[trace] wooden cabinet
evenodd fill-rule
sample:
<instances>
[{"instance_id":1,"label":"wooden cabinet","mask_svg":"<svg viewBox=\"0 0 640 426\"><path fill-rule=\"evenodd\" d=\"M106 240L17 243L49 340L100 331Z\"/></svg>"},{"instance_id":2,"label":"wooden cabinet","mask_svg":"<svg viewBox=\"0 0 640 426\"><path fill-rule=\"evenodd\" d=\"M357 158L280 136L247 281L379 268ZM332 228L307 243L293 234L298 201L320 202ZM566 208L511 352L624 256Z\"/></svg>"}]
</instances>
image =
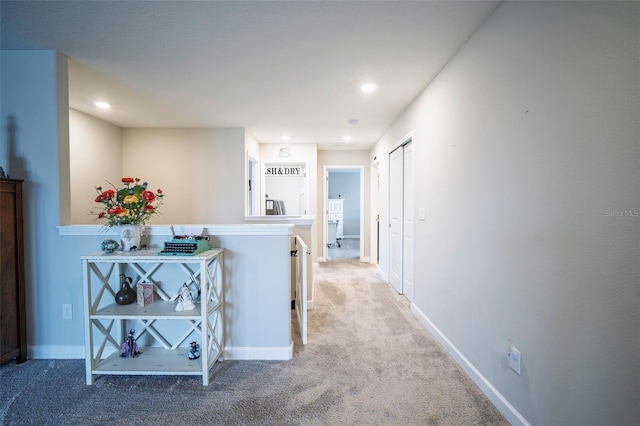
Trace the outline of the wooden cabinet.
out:
<instances>
[{"instance_id":1,"label":"wooden cabinet","mask_svg":"<svg viewBox=\"0 0 640 426\"><path fill-rule=\"evenodd\" d=\"M102 253L82 256L84 297L86 373L86 384L93 384L96 375L197 375L202 377L203 386L209 385L209 371L215 362L223 359L224 343L224 320L223 249L215 249L191 256L163 256L158 254L158 248L134 252L106 254ZM144 306L135 303L128 305L118 305L113 302L119 286L118 274L132 272L135 277L134 283L152 283L159 300ZM171 295L180 290L180 284L191 280L198 284L201 295L195 309L176 311ZM146 337L154 343L140 348L141 354L135 358L121 358L121 345L126 337L126 331L135 328L135 338ZM200 357L194 360L188 359L189 341L193 333L200 339ZM168 269L168 273L178 273L170 281L162 281L156 273L161 269ZM176 334L176 327L161 327L175 325L183 328Z\"/></svg>"},{"instance_id":2,"label":"wooden cabinet","mask_svg":"<svg viewBox=\"0 0 640 426\"><path fill-rule=\"evenodd\" d=\"M26 361L27 354L24 264L23 228L22 195L22 180L0 178L0 363L5 363L13 359L20 363Z\"/></svg>"}]
</instances>

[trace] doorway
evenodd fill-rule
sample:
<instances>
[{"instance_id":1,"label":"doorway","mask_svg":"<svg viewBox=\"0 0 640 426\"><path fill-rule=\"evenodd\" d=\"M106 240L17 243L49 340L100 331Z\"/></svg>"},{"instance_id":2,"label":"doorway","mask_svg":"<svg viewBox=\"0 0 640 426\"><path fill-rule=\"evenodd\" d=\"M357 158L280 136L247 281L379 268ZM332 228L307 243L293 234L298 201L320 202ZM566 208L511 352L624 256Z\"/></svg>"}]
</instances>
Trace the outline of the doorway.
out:
<instances>
[{"instance_id":1,"label":"doorway","mask_svg":"<svg viewBox=\"0 0 640 426\"><path fill-rule=\"evenodd\" d=\"M364 173L363 166L324 166L324 173L325 180L324 203L325 219L323 223L323 234L324 260L329 261L361 261L363 257L364 197Z\"/></svg>"},{"instance_id":2,"label":"doorway","mask_svg":"<svg viewBox=\"0 0 640 426\"><path fill-rule=\"evenodd\" d=\"M260 215L260 194L259 185L260 181L258 171L258 161L248 155L247 160L247 210L246 215L251 216L255 216Z\"/></svg>"}]
</instances>

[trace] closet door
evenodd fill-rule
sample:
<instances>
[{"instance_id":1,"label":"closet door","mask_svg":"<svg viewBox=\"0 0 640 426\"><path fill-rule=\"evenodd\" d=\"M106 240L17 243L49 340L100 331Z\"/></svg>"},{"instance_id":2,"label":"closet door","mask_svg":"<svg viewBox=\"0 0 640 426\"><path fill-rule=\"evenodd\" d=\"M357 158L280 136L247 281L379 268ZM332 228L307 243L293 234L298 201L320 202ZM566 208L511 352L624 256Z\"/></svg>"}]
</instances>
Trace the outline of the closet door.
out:
<instances>
[{"instance_id":1,"label":"closet door","mask_svg":"<svg viewBox=\"0 0 640 426\"><path fill-rule=\"evenodd\" d=\"M413 287L414 243L414 215L413 211L414 203L414 192L413 188L414 184L413 173L413 148L411 143L407 143L404 147L403 176L403 264L402 268L403 284L403 294L411 301L413 301Z\"/></svg>"},{"instance_id":2,"label":"closet door","mask_svg":"<svg viewBox=\"0 0 640 426\"><path fill-rule=\"evenodd\" d=\"M401 294L403 293L402 273L403 255L402 232L403 224L403 147L399 147L390 154L389 159L389 174L390 178L389 189L389 216L390 220L389 227L389 258L390 271L389 276L391 285Z\"/></svg>"},{"instance_id":3,"label":"closet door","mask_svg":"<svg viewBox=\"0 0 640 426\"><path fill-rule=\"evenodd\" d=\"M409 141L392 152L389 157L389 215L390 219L389 228L389 244L390 268L389 273L390 283L400 294L404 294L409 300L413 301L413 249L414 245L413 236L414 228L413 205L413 144Z\"/></svg>"}]
</instances>

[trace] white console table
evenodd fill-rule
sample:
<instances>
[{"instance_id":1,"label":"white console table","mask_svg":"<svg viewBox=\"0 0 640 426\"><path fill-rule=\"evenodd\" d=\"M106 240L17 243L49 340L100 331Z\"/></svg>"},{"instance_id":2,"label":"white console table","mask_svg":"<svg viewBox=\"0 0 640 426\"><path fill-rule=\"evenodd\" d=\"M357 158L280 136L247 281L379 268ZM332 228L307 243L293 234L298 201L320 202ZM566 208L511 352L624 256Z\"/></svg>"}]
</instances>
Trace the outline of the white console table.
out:
<instances>
[{"instance_id":1,"label":"white console table","mask_svg":"<svg viewBox=\"0 0 640 426\"><path fill-rule=\"evenodd\" d=\"M204 386L209 384L209 370L217 360L223 360L224 342L224 319L223 249L213 249L194 256L170 256L158 255L159 248L134 252L115 252L111 254L100 253L81 256L83 276L85 332L86 384L93 384L95 375L201 375ZM115 304L115 295L120 288L120 273L134 276L133 283L145 282L154 283L155 297L154 302L145 306L136 304L121 305ZM199 284L201 295L195 309L188 311L175 311L175 302L170 301L171 296L177 293L184 282L190 282L193 278ZM149 335L156 344L140 348L141 354L134 358L121 358L121 346L128 334L127 321L136 323L135 339ZM161 286L154 279L154 273L163 268L176 268L184 273L181 280L173 280L170 284L163 281ZM188 359L189 346L186 340L195 332L200 338L200 358L192 360ZM159 321L169 321L173 324L185 324L184 334L165 333L159 325ZM104 353L107 347L115 349L114 353Z\"/></svg>"}]
</instances>

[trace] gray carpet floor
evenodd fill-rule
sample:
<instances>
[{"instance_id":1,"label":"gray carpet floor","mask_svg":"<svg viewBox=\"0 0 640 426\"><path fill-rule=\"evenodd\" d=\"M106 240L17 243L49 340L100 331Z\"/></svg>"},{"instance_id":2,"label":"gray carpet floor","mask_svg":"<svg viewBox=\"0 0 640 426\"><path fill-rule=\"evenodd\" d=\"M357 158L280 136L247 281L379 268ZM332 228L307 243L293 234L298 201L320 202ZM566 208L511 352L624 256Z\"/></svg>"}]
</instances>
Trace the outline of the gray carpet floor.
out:
<instances>
[{"instance_id":1,"label":"gray carpet floor","mask_svg":"<svg viewBox=\"0 0 640 426\"><path fill-rule=\"evenodd\" d=\"M21 364L9 363L0 367L0 425L153 425L176 424L203 425L504 425L508 424L496 409L410 312L408 302L377 277L372 266L353 262L337 261L322 264L314 271L317 283L316 308L309 313L309 343L303 347L298 337L294 337L294 358L288 361L226 361L218 363L210 370L211 384L205 388L197 376L100 376L92 387L85 385L84 360L31 360ZM292 319L294 336L298 324Z\"/></svg>"},{"instance_id":2,"label":"gray carpet floor","mask_svg":"<svg viewBox=\"0 0 640 426\"><path fill-rule=\"evenodd\" d=\"M360 257L360 238L344 238L340 240L340 247L336 244L328 248L327 255L327 260L353 260L357 261Z\"/></svg>"}]
</instances>

